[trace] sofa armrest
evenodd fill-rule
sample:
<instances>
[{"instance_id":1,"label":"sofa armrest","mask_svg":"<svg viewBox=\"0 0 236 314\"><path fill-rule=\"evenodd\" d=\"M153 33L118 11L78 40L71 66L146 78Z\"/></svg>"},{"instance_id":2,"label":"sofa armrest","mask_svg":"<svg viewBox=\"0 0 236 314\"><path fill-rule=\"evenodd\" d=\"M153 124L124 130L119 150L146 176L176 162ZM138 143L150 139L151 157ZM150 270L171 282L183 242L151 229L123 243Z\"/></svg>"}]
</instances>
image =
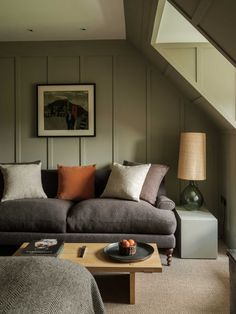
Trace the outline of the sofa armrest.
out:
<instances>
[{"instance_id":1,"label":"sofa armrest","mask_svg":"<svg viewBox=\"0 0 236 314\"><path fill-rule=\"evenodd\" d=\"M164 195L161 195L157 197L156 207L161 209L172 210L175 208L175 204L171 199Z\"/></svg>"}]
</instances>

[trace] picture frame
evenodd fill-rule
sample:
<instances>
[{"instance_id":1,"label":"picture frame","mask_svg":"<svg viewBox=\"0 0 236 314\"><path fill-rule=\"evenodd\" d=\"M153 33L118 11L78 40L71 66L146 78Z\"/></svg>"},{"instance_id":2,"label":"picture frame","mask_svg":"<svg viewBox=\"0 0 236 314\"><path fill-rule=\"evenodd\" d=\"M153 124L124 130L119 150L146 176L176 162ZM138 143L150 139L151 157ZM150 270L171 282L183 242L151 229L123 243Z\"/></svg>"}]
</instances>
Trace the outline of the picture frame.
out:
<instances>
[{"instance_id":1,"label":"picture frame","mask_svg":"<svg viewBox=\"0 0 236 314\"><path fill-rule=\"evenodd\" d=\"M37 135L40 137L80 137L95 136L95 83L87 83L85 84L37 84Z\"/></svg>"}]
</instances>

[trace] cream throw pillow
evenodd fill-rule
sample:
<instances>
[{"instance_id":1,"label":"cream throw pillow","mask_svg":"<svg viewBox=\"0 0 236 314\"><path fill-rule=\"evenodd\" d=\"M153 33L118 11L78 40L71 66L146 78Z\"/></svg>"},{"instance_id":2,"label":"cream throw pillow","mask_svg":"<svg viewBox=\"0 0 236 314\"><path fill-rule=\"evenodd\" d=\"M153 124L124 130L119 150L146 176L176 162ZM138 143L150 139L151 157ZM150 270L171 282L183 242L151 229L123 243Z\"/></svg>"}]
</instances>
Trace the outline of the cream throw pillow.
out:
<instances>
[{"instance_id":1,"label":"cream throw pillow","mask_svg":"<svg viewBox=\"0 0 236 314\"><path fill-rule=\"evenodd\" d=\"M125 199L130 200L139 201L139 199L143 184L147 174L150 167L150 164L139 165L134 167L130 166L124 166L117 163L113 163L112 170L108 180L107 184L103 193L100 197Z\"/></svg>"},{"instance_id":2,"label":"cream throw pillow","mask_svg":"<svg viewBox=\"0 0 236 314\"><path fill-rule=\"evenodd\" d=\"M41 161L37 164L1 164L0 169L3 175L4 183L4 189L3 196L1 202L5 201L18 199L29 198L47 198L42 186L41 175Z\"/></svg>"}]
</instances>

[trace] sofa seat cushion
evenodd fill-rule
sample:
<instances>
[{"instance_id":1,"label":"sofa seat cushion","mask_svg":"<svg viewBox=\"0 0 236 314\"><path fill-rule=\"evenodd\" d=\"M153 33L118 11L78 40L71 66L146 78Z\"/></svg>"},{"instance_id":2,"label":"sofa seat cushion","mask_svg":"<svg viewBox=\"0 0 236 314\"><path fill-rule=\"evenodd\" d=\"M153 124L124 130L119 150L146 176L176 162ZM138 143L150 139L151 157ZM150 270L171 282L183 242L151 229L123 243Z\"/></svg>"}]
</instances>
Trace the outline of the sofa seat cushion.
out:
<instances>
[{"instance_id":1,"label":"sofa seat cushion","mask_svg":"<svg viewBox=\"0 0 236 314\"><path fill-rule=\"evenodd\" d=\"M66 232L66 222L67 214L69 210L73 203L69 201L54 199L22 199L18 200L13 200L0 203L0 231L39 232L54 232L61 233Z\"/></svg>"},{"instance_id":2,"label":"sofa seat cushion","mask_svg":"<svg viewBox=\"0 0 236 314\"><path fill-rule=\"evenodd\" d=\"M176 221L174 213L170 211L158 209L144 201L137 202L131 201L106 198L108 199L95 199L85 200L74 205L70 210L67 221L68 227L68 232L115 233L132 233L155 234L162 234L164 235L173 234L176 228Z\"/></svg>"}]
</instances>

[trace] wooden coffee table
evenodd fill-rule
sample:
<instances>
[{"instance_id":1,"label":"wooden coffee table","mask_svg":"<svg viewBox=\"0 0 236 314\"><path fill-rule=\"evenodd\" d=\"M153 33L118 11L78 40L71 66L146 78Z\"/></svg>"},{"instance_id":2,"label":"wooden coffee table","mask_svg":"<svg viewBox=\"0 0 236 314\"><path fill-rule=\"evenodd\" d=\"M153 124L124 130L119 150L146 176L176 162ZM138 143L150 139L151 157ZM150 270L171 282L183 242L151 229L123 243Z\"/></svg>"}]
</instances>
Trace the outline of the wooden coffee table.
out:
<instances>
[{"instance_id":1,"label":"wooden coffee table","mask_svg":"<svg viewBox=\"0 0 236 314\"><path fill-rule=\"evenodd\" d=\"M106 273L112 273L116 272L123 273L129 273L130 281L129 279L130 287L130 304L135 304L135 273L140 272L152 273L153 272L162 272L162 266L160 258L156 244L150 242L150 245L154 248L154 252L151 257L143 261L132 263L124 263L115 261L109 258L103 251L104 247L108 245L108 243L65 243L63 250L58 257L62 259L71 261L82 265L86 267L90 272L95 273L101 272ZM78 251L81 246L86 246L86 251L83 257L78 257ZM20 255L20 249L26 246L29 243L24 243L20 248L14 255Z\"/></svg>"}]
</instances>

